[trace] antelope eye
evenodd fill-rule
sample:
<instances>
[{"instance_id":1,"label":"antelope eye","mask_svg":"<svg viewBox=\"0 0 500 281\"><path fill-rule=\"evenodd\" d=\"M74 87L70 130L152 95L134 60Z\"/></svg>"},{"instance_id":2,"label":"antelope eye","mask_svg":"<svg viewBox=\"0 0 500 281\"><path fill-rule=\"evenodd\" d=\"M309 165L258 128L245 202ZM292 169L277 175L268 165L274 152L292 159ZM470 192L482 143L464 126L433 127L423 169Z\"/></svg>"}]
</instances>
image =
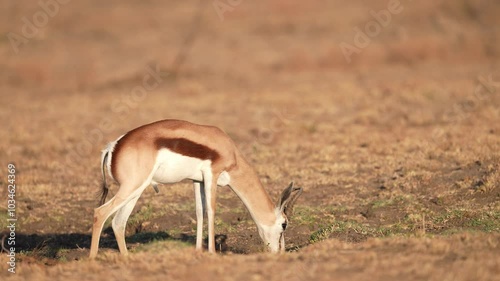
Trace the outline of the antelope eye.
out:
<instances>
[{"instance_id":1,"label":"antelope eye","mask_svg":"<svg viewBox=\"0 0 500 281\"><path fill-rule=\"evenodd\" d=\"M287 225L286 221L285 223L282 223L282 227L284 231L285 229L286 231Z\"/></svg>"}]
</instances>

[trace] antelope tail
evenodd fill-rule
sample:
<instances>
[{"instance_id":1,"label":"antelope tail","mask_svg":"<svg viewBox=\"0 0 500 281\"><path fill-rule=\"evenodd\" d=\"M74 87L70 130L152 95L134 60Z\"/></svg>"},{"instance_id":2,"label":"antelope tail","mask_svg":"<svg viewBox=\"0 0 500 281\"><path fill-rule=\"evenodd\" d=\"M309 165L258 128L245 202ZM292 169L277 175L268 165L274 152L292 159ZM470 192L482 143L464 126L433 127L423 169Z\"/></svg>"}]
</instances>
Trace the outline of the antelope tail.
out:
<instances>
[{"instance_id":1,"label":"antelope tail","mask_svg":"<svg viewBox=\"0 0 500 281\"><path fill-rule=\"evenodd\" d=\"M107 184L106 179L105 167L108 160L108 157L110 153L109 145L107 148L102 151L101 162L102 181L100 195L100 199L99 206L103 205L105 203L107 195L109 191L109 188Z\"/></svg>"}]
</instances>

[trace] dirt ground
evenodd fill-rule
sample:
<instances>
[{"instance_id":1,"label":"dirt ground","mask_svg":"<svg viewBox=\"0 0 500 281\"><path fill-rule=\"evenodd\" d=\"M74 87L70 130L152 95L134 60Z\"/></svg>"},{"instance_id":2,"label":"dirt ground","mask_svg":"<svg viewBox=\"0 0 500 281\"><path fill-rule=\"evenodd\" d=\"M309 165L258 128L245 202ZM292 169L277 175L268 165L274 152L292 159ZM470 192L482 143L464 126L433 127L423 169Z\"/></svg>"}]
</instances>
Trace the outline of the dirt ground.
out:
<instances>
[{"instance_id":1,"label":"dirt ground","mask_svg":"<svg viewBox=\"0 0 500 281\"><path fill-rule=\"evenodd\" d=\"M51 1L10 1L0 4L0 92L2 129L0 133L0 221L8 226L8 164L15 164L16 274L9 273L7 252L0 253L0 278L12 280L172 280L242 280L500 280L500 74L499 1L369 1L229 1ZM109 222L102 235L98 260L88 261L92 220L100 184L100 151L108 142L140 125L170 117L224 128L249 160L273 199L292 181L304 188L286 234L287 253L280 255L265 254L252 218L231 189L219 188L216 221L218 255L194 252L195 227L194 193L190 182L161 186L158 195L151 187L144 192L127 225L127 243L132 255L120 257ZM6 239L11 232L3 226L0 233ZM111 186L111 195L117 192L117 184Z\"/></svg>"}]
</instances>

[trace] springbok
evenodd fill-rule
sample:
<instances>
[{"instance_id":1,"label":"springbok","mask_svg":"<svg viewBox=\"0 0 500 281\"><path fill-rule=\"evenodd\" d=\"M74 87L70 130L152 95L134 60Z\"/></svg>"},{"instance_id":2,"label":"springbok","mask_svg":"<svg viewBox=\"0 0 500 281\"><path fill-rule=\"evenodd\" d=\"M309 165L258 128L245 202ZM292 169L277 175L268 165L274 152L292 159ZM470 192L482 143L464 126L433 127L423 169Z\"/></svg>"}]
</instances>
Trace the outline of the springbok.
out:
<instances>
[{"instance_id":1,"label":"springbok","mask_svg":"<svg viewBox=\"0 0 500 281\"><path fill-rule=\"evenodd\" d=\"M163 183L176 183L186 179L192 180L194 184L197 223L196 250L202 250L203 218L205 208L208 219L208 252L215 253L214 216L216 205L216 194L217 186L229 186L243 202L257 226L260 237L271 252L285 251L284 234L294 203L302 192L302 188L293 187L293 181L282 193L275 207L254 170L243 157L229 136L217 127L200 125L180 120L163 120L136 128L108 144L102 153L101 166L103 179L100 206L94 210L94 217L90 258L95 258L98 251L99 241L104 223L115 211L116 214L112 221L112 226L121 254L127 254L125 231L126 223L140 195L150 184L157 192L157 185ZM108 173L120 186L115 196L106 203L107 190L105 167L107 167Z\"/></svg>"}]
</instances>

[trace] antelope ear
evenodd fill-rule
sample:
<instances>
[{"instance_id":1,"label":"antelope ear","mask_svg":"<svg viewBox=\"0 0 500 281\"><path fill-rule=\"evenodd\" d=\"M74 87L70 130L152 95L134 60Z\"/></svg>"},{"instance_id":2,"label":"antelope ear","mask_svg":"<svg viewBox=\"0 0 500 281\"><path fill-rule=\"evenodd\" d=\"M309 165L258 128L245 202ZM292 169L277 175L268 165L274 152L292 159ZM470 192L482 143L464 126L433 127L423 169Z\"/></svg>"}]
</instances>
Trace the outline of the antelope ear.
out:
<instances>
[{"instance_id":1,"label":"antelope ear","mask_svg":"<svg viewBox=\"0 0 500 281\"><path fill-rule=\"evenodd\" d=\"M293 207L295 202L301 194L303 190L302 188L293 186L293 182L291 182L289 186L283 190L283 191L280 197L277 205L284 214L288 217L292 215Z\"/></svg>"}]
</instances>

